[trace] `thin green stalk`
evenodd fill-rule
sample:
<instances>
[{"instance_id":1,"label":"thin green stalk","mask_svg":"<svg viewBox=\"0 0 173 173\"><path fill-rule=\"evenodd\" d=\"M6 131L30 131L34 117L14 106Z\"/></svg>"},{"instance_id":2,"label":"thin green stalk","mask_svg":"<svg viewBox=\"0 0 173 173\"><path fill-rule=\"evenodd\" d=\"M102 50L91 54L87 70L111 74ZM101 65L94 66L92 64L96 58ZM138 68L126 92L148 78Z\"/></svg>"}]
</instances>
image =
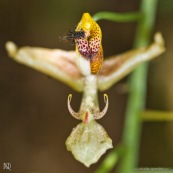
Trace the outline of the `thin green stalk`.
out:
<instances>
[{"instance_id":1,"label":"thin green stalk","mask_svg":"<svg viewBox=\"0 0 173 173\"><path fill-rule=\"evenodd\" d=\"M101 20L105 20L103 19L115 22L128 22L137 21L142 18L142 17L141 13L137 12L123 13L107 12L98 12L100 13L95 13L97 14L93 15L93 19L96 21Z\"/></svg>"},{"instance_id":2,"label":"thin green stalk","mask_svg":"<svg viewBox=\"0 0 173 173\"><path fill-rule=\"evenodd\" d=\"M153 122L166 122L166 121L168 122L173 121L173 112L162 111L148 110L147 111L141 112L140 116L142 121Z\"/></svg>"},{"instance_id":3,"label":"thin green stalk","mask_svg":"<svg viewBox=\"0 0 173 173\"><path fill-rule=\"evenodd\" d=\"M144 109L145 103L146 92L147 74L147 64L143 64L135 70L130 77L129 82L129 87L130 91L127 105L126 114L123 137L123 144L126 148L126 152L124 156L121 161L119 172L122 173L132 173L137 165L138 163L138 158L140 139L140 128L141 130L140 112ZM138 25L135 38L134 45L135 48L148 45L153 27L155 19L156 8L157 4L157 0L142 0L141 2L141 6L140 10L144 17L145 18L141 19Z\"/></svg>"}]
</instances>

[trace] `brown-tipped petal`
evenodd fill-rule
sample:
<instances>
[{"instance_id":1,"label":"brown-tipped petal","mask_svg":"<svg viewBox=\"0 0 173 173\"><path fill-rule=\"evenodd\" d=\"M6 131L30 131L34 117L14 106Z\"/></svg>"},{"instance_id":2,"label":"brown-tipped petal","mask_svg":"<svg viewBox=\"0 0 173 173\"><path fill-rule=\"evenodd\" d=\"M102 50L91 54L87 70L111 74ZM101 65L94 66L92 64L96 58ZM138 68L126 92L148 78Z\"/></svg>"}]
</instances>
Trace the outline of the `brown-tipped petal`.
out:
<instances>
[{"instance_id":1,"label":"brown-tipped petal","mask_svg":"<svg viewBox=\"0 0 173 173\"><path fill-rule=\"evenodd\" d=\"M108 103L109 105L108 98L107 94L104 94L104 102L106 103L105 107L102 112L96 113L94 114L94 118L97 119L101 119L106 113L108 109Z\"/></svg>"},{"instance_id":2,"label":"brown-tipped petal","mask_svg":"<svg viewBox=\"0 0 173 173\"><path fill-rule=\"evenodd\" d=\"M69 94L68 99L68 109L70 113L74 118L79 119L80 119L80 118L83 113L78 113L73 110L70 104L72 96L72 94Z\"/></svg>"},{"instance_id":3,"label":"brown-tipped petal","mask_svg":"<svg viewBox=\"0 0 173 173\"><path fill-rule=\"evenodd\" d=\"M102 67L98 75L98 89L101 91L103 91L108 89L117 82L121 79L127 75L139 65L144 62L148 61L158 56L164 52L165 50L164 44L164 40L161 34L159 33L158 32L155 36L154 42L148 47L140 48L135 50L129 51L119 55L113 56L107 59L103 62Z\"/></svg>"},{"instance_id":4,"label":"brown-tipped petal","mask_svg":"<svg viewBox=\"0 0 173 173\"><path fill-rule=\"evenodd\" d=\"M30 47L28 46L19 48L12 42L7 42L6 45L6 49L10 57L14 60L20 63L28 66L45 74L60 81L61 81L69 86L75 90L80 92L83 91L83 78L76 64L76 52L74 51L67 51L59 49L50 49L38 47Z\"/></svg>"}]
</instances>

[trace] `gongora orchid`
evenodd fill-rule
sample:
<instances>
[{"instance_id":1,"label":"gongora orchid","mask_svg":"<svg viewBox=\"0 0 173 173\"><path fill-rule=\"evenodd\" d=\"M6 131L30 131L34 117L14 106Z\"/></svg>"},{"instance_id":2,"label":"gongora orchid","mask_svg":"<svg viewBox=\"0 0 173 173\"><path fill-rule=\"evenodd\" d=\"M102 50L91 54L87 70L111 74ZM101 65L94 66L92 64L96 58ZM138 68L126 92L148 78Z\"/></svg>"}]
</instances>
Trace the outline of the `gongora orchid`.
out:
<instances>
[{"instance_id":1,"label":"gongora orchid","mask_svg":"<svg viewBox=\"0 0 173 173\"><path fill-rule=\"evenodd\" d=\"M67 149L72 152L75 158L88 167L92 164L98 161L102 154L106 152L107 149L112 148L112 141L102 126L95 121L96 120L101 118L105 115L108 108L108 96L104 93L105 108L101 111L100 111L98 99L98 90L103 91L108 89L117 82L132 71L135 67L144 62L153 59L165 51L164 44L161 34L157 33L155 36L154 41L150 46L126 52L119 55L115 55L107 58L103 61L103 51L101 43L102 37L101 29L88 13L84 13L74 33L72 32L66 37L69 39L74 39L76 46L76 51L68 51L57 49L50 49L35 47L23 47L19 48L12 42L7 42L6 46L9 56L19 63L24 64L48 75L56 79L61 81L75 90L79 92L83 92L83 95L79 111L77 112L73 110L70 104L72 97L71 93L68 97L67 103L70 114L75 118L83 121L74 128L70 136L67 138L66 143Z\"/></svg>"}]
</instances>

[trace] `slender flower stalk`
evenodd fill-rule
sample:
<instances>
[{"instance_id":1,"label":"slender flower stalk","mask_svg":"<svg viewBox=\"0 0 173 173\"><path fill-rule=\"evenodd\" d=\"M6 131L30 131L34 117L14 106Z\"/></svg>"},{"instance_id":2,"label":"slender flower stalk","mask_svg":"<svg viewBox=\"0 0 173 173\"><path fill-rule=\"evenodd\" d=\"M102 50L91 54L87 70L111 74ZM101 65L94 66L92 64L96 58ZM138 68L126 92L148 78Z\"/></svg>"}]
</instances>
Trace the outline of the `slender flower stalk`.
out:
<instances>
[{"instance_id":1,"label":"slender flower stalk","mask_svg":"<svg viewBox=\"0 0 173 173\"><path fill-rule=\"evenodd\" d=\"M130 90L129 95L126 112L126 116L124 128L123 139L123 144L126 150L124 157L122 159L119 172L122 173L132 173L137 166L138 162L139 154L140 136L141 126L140 112L144 109L145 105L146 90L147 80L147 64L143 64L135 70L132 74L129 81L129 86ZM151 33L153 28L156 14L157 0L142 0L141 3L141 7L140 11L144 16L142 20L140 20L137 28L135 40L134 45L134 47L139 47L148 45L150 38Z\"/></svg>"},{"instance_id":2,"label":"slender flower stalk","mask_svg":"<svg viewBox=\"0 0 173 173\"><path fill-rule=\"evenodd\" d=\"M166 111L146 110L148 111L143 111L141 114L141 121L148 122L168 122L173 121L173 112L171 111Z\"/></svg>"},{"instance_id":3,"label":"slender flower stalk","mask_svg":"<svg viewBox=\"0 0 173 173\"><path fill-rule=\"evenodd\" d=\"M93 14L93 19L96 21L102 20L106 20L114 22L130 22L139 21L143 16L140 12L136 12L124 13L119 13L104 11L106 12L99 12L94 15Z\"/></svg>"}]
</instances>

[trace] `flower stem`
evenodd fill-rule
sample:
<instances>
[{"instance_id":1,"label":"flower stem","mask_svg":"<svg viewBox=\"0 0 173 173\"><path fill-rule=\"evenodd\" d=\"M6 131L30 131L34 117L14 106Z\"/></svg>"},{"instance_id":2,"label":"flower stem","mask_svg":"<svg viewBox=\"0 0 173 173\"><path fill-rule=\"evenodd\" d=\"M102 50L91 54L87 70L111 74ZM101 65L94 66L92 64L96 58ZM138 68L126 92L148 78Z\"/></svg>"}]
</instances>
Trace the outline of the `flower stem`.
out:
<instances>
[{"instance_id":1,"label":"flower stem","mask_svg":"<svg viewBox=\"0 0 173 173\"><path fill-rule=\"evenodd\" d=\"M112 21L115 22L127 22L138 21L141 17L142 19L142 15L138 12L122 13L108 12L104 11L106 12L102 12L96 13L97 14L93 15L93 19L96 21L105 19L106 20Z\"/></svg>"},{"instance_id":2,"label":"flower stem","mask_svg":"<svg viewBox=\"0 0 173 173\"><path fill-rule=\"evenodd\" d=\"M141 118L141 120L147 122L145 121L150 122L168 122L173 121L173 112L171 111L160 111L152 110L149 110L145 111L140 114Z\"/></svg>"},{"instance_id":3,"label":"flower stem","mask_svg":"<svg viewBox=\"0 0 173 173\"><path fill-rule=\"evenodd\" d=\"M141 123L140 118L140 112L144 109L145 105L146 90L147 78L147 64L145 63L140 66L134 71L130 77L129 82L129 89L130 91L127 105L126 114L123 137L123 144L126 149L125 155L124 156L121 161L119 172L122 173L131 173L138 163L138 155L140 140ZM134 44L135 48L148 45L153 27L155 19L156 8L157 4L157 0L142 0L141 3L140 11L144 16L139 22L137 28Z\"/></svg>"}]
</instances>

